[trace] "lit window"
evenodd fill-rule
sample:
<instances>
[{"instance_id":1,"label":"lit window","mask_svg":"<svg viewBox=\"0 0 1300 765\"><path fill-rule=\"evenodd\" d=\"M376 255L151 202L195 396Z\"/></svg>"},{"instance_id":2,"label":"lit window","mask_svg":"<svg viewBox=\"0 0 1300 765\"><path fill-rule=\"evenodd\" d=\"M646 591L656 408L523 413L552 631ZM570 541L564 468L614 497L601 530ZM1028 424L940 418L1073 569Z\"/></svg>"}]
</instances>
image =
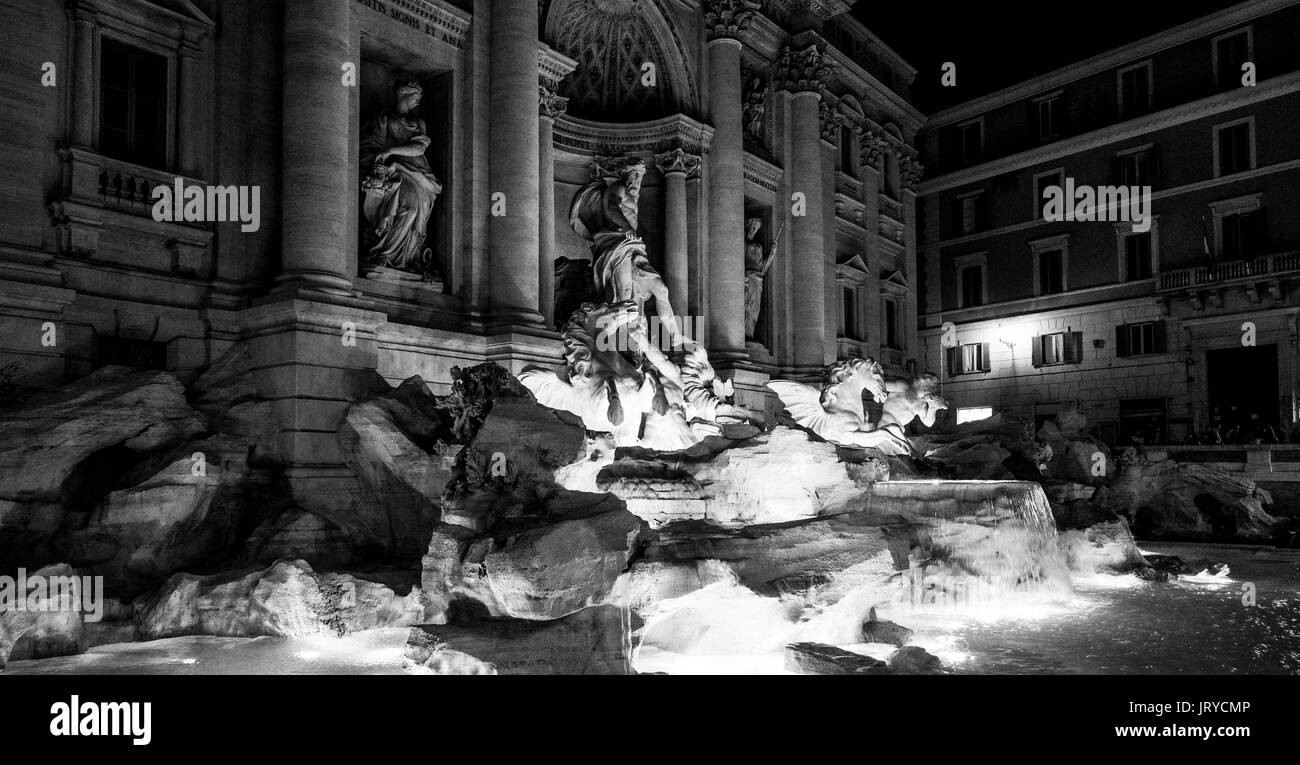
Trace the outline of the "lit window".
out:
<instances>
[{"instance_id":1,"label":"lit window","mask_svg":"<svg viewBox=\"0 0 1300 765\"><path fill-rule=\"evenodd\" d=\"M968 422L972 422L989 418L993 416L993 411L992 407L959 407L957 411L956 421L958 425Z\"/></svg>"}]
</instances>

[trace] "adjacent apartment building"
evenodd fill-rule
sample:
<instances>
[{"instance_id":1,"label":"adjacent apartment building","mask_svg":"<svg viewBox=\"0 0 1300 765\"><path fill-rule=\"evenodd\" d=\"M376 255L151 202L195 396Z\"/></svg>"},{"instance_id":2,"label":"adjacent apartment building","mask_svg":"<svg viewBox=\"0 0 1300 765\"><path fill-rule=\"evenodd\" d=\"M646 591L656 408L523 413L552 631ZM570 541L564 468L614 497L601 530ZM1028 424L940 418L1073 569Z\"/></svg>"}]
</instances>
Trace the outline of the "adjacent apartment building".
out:
<instances>
[{"instance_id":1,"label":"adjacent apartment building","mask_svg":"<svg viewBox=\"0 0 1300 765\"><path fill-rule=\"evenodd\" d=\"M1262 0L1237 6L932 115L919 138L923 163L932 170L918 188L920 339L926 366L938 372L960 422L1001 410L1040 422L1075 404L1110 444L1180 443L1214 428L1248 441L1294 430L1300 405L1300 129L1300 5L1293 0ZM1043 209L1051 187L1151 187L1149 225L1117 219L1118 208L1093 209L1103 220L1058 219Z\"/></svg>"}]
</instances>

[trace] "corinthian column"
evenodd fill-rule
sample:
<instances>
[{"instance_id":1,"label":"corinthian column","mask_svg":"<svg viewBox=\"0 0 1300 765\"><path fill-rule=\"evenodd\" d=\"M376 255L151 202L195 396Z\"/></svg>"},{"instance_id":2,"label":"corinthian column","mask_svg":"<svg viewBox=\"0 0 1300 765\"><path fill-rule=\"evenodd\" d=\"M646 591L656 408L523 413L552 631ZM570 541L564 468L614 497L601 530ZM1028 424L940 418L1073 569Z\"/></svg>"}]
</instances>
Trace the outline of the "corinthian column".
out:
<instances>
[{"instance_id":1,"label":"corinthian column","mask_svg":"<svg viewBox=\"0 0 1300 765\"><path fill-rule=\"evenodd\" d=\"M675 311L679 318L689 313L688 260L689 232L687 225L688 208L686 194L686 178L698 175L702 161L700 157L678 148L656 156L656 165L665 178L666 186L665 213L666 251L664 276Z\"/></svg>"},{"instance_id":2,"label":"corinthian column","mask_svg":"<svg viewBox=\"0 0 1300 765\"><path fill-rule=\"evenodd\" d=\"M708 45L709 116L715 130L708 161L709 261L708 280L710 357L720 361L746 358L744 322L744 211L742 82L740 65L741 37L760 5L749 0L709 0L704 5L706 26L710 39Z\"/></svg>"},{"instance_id":3,"label":"corinthian column","mask_svg":"<svg viewBox=\"0 0 1300 765\"><path fill-rule=\"evenodd\" d=\"M535 0L492 0L489 41L490 160L488 193L493 197L494 214L489 215L490 322L499 325L522 325L541 326L539 277L540 203L540 126L538 106L538 12Z\"/></svg>"},{"instance_id":4,"label":"corinthian column","mask_svg":"<svg viewBox=\"0 0 1300 765\"><path fill-rule=\"evenodd\" d=\"M823 208L822 123L819 107L822 90L832 72L830 64L814 46L802 51L784 50L778 61L775 82L777 90L789 92L791 100L792 153L787 162L790 194L800 196L795 203L803 203L803 209L793 211L791 222L794 303L793 310L794 334L793 362L799 372L810 373L823 366L826 325L824 212Z\"/></svg>"},{"instance_id":5,"label":"corinthian column","mask_svg":"<svg viewBox=\"0 0 1300 765\"><path fill-rule=\"evenodd\" d=\"M350 89L340 86L339 63L348 60L352 49L350 23L352 2L345 0L286 0L284 8L284 125L282 149L283 178L282 243L283 272L278 281L282 289L301 289L336 294L350 294L352 287L352 260L355 244L348 235L348 222L354 213L351 204L357 196L347 169L357 153L350 140Z\"/></svg>"}]
</instances>

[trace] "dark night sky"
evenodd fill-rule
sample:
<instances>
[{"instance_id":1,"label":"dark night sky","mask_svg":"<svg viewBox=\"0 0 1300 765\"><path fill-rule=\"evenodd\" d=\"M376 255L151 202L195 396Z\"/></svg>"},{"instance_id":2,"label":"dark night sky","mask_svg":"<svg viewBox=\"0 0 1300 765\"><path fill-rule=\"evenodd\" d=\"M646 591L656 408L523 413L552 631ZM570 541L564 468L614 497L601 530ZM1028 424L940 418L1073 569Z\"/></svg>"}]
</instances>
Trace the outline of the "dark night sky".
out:
<instances>
[{"instance_id":1,"label":"dark night sky","mask_svg":"<svg viewBox=\"0 0 1300 765\"><path fill-rule=\"evenodd\" d=\"M937 2L858 0L852 13L887 44L919 70L912 93L913 102L926 114L988 93L1237 4L1220 0L1095 0L1091 2ZM945 60L957 63L958 87L939 88L940 69Z\"/></svg>"}]
</instances>

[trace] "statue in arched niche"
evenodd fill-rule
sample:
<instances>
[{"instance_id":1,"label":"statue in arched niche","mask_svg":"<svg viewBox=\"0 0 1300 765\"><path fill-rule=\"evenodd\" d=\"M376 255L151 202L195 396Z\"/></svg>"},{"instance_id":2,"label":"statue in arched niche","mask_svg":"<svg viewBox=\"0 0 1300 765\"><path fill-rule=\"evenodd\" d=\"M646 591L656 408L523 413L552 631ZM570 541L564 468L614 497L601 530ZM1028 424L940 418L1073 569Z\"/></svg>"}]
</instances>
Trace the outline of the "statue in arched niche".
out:
<instances>
[{"instance_id":1,"label":"statue in arched niche","mask_svg":"<svg viewBox=\"0 0 1300 765\"><path fill-rule=\"evenodd\" d=\"M397 85L394 106L381 112L363 129L361 158L364 215L367 224L366 239L368 250L364 267L367 278L436 280L437 274L432 251L426 244L428 225L436 201L443 188L425 155L431 143L425 122L416 112L423 96L422 86L416 81Z\"/></svg>"}]
</instances>

